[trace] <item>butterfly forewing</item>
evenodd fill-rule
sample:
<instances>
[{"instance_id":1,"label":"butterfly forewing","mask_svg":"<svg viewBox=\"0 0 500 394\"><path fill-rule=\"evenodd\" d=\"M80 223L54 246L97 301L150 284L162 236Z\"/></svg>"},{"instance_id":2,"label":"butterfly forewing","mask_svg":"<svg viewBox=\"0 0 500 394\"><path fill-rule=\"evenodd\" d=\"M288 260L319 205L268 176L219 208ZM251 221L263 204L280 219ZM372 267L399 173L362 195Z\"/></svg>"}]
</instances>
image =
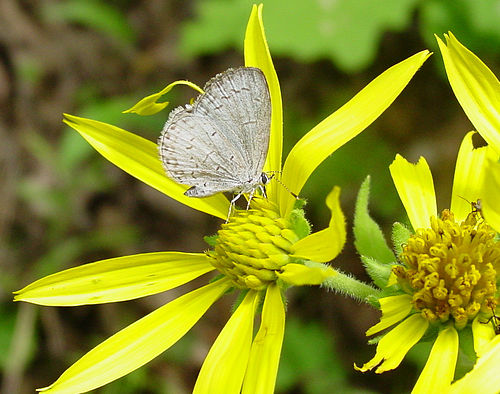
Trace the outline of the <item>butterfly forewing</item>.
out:
<instances>
[{"instance_id":1,"label":"butterfly forewing","mask_svg":"<svg viewBox=\"0 0 500 394\"><path fill-rule=\"evenodd\" d=\"M265 78L261 70L256 68L239 68L228 70L224 73L217 76L208 82L205 87L205 95L199 97L195 105L198 112L210 115L218 125L221 130L227 137L241 152L246 159L245 166L252 174L260 175L267 155L269 139L271 112L269 92Z\"/></svg>"},{"instance_id":2,"label":"butterfly forewing","mask_svg":"<svg viewBox=\"0 0 500 394\"><path fill-rule=\"evenodd\" d=\"M261 181L261 174L267 154L269 140L271 107L268 88L263 72L256 68L239 68L228 70L209 81L204 88L205 93L199 96L192 106L181 107L172 111L159 139L160 156L168 175L179 183L193 186L190 195L199 197L211 195L223 191L237 192L253 190Z\"/></svg>"}]
</instances>

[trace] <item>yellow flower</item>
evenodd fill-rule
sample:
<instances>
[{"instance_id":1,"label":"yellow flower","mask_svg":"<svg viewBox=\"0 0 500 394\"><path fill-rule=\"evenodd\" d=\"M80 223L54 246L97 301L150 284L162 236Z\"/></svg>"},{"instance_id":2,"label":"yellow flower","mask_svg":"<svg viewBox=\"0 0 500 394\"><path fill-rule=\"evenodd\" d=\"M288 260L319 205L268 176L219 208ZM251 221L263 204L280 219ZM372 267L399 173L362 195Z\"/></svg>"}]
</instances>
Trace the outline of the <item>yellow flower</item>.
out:
<instances>
[{"instance_id":1,"label":"yellow flower","mask_svg":"<svg viewBox=\"0 0 500 394\"><path fill-rule=\"evenodd\" d=\"M449 80L456 97L475 128L493 149L500 154L500 83L494 74L478 57L459 42L450 31L446 37L446 45L436 36L441 51ZM494 161L488 163L492 177L483 185L482 210L485 218L496 231L500 233L500 207L498 203L500 195L500 165Z\"/></svg>"},{"instance_id":2,"label":"yellow flower","mask_svg":"<svg viewBox=\"0 0 500 394\"><path fill-rule=\"evenodd\" d=\"M450 84L460 104L476 129L497 154L487 160L482 164L485 168L481 171L489 176L482 176L482 183L476 197L480 198L478 207L487 223L500 233L500 208L498 202L500 198L500 164L497 156L500 152L500 83L494 74L478 57L459 42L450 31L446 37L446 44L436 36L441 51ZM450 393L473 392L479 387L482 393L497 393L500 389L500 377L497 372L500 359L500 336L498 335L490 342L491 332L487 332L478 344L479 350L477 352L479 357L473 369L461 379L452 384ZM496 333L499 333L498 326L500 322L494 314L491 321L497 328ZM476 323L476 330L483 330L484 326Z\"/></svg>"},{"instance_id":3,"label":"yellow flower","mask_svg":"<svg viewBox=\"0 0 500 394\"><path fill-rule=\"evenodd\" d=\"M328 229L312 233L301 209L294 209L294 199L291 194L270 182L267 199L253 198L249 211L236 210L229 223L222 224L211 251L200 253L161 252L128 256L91 263L45 277L17 292L15 299L43 305L68 306L113 302L134 299L171 289L217 268L221 275L209 284L174 300L120 331L90 351L63 373L57 381L40 391L53 393L89 391L114 380L140 367L167 349L183 336L218 298L232 288L242 291L242 300L211 348L203 364L194 389L194 393L271 393L274 389L284 331L285 311L283 300L285 288L294 285L317 285L332 277L341 278L342 274L323 264L333 259L341 250L345 241L345 223L339 204L339 190L336 186L325 200L332 214ZM269 87L272 104L271 136L265 171L282 171L282 182L298 194L310 174L329 155L364 129L382 113L399 94L429 55L428 51L421 52L387 70L345 105L316 126L297 143L288 156L282 169L282 105L279 84L266 41L262 21L262 5L253 6L245 37L245 65L260 68L265 74ZM223 219L227 216L229 201L221 194L205 198L191 198L184 195L187 186L177 184L165 175L154 143L114 126L66 114L65 122L76 130L103 156L132 175L185 205ZM187 84L199 90L195 85L185 81L176 81L160 92L144 98L129 111L144 114L156 113L167 105L156 101L176 84ZM263 303L260 330L253 336L253 324L259 303Z\"/></svg>"},{"instance_id":4,"label":"yellow flower","mask_svg":"<svg viewBox=\"0 0 500 394\"><path fill-rule=\"evenodd\" d=\"M500 277L500 247L495 238L496 233L483 219L476 203L483 196L481 187L484 178L488 176L486 162L493 159L498 161L498 154L489 146L474 149L472 143L473 131L466 135L459 150L454 177L450 210L445 209L438 218L432 175L425 159L421 157L417 164L411 164L398 154L389 168L397 190L415 232L408 239L398 257L400 264L394 265L388 285L393 285L399 290L389 296L379 299L382 315L380 322L367 331L368 336L394 326L379 342L375 357L357 370L365 371L375 368L378 373L396 368L413 345L420 341L425 334L428 339L434 338L434 344L426 364L414 388L413 393L440 392L448 387L453 380L458 352L460 334L472 329L475 353L479 356L485 351L485 346L495 335L496 326L495 313L498 304L497 281Z\"/></svg>"},{"instance_id":5,"label":"yellow flower","mask_svg":"<svg viewBox=\"0 0 500 394\"><path fill-rule=\"evenodd\" d=\"M468 117L476 129L491 146L500 154L500 83L492 72L478 57L459 42L450 31L446 36L446 45L440 38L436 36L443 58L450 84L458 100Z\"/></svg>"}]
</instances>

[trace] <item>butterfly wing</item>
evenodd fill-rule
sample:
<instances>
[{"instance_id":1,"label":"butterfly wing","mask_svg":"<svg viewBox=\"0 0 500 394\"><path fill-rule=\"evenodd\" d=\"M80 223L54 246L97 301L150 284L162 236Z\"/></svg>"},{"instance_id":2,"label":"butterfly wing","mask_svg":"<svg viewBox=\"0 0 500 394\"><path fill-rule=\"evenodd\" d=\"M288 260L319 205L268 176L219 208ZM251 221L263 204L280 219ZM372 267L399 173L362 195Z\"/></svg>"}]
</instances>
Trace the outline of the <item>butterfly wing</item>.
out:
<instances>
[{"instance_id":1,"label":"butterfly wing","mask_svg":"<svg viewBox=\"0 0 500 394\"><path fill-rule=\"evenodd\" d=\"M204 88L205 93L199 96L192 106L181 107L172 111L159 139L160 156L168 175L179 183L193 186L187 193L191 196L201 197L210 195L223 191L245 191L250 190L260 183L260 176L267 154L269 139L271 110L268 87L263 73L257 68L240 68L228 70L209 81Z\"/></svg>"},{"instance_id":2,"label":"butterfly wing","mask_svg":"<svg viewBox=\"0 0 500 394\"><path fill-rule=\"evenodd\" d=\"M243 67L235 69L230 69L209 81L204 88L205 92L194 104L197 112L212 117L225 137L237 148L245 159L245 163L240 163L248 169L247 173L259 178L262 171L268 150L270 132L271 110L270 95L265 77L261 69L249 67Z\"/></svg>"},{"instance_id":3,"label":"butterfly wing","mask_svg":"<svg viewBox=\"0 0 500 394\"><path fill-rule=\"evenodd\" d=\"M233 145L227 143L212 120L206 117L197 115L184 107L180 107L171 114L165 126L159 141L160 156L165 169L169 177L180 183L196 187L196 196L202 197L211 195L221 191L228 191L234 189L240 183L235 175L233 159L240 163L244 160L238 150L233 149Z\"/></svg>"}]
</instances>

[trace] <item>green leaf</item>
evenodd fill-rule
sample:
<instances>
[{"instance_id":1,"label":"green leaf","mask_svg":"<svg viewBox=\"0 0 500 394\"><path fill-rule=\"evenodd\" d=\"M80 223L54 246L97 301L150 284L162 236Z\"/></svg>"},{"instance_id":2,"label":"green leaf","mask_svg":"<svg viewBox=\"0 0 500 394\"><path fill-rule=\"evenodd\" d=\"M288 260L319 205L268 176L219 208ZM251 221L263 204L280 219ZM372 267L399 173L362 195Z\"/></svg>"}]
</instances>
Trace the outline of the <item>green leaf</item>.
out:
<instances>
[{"instance_id":1,"label":"green leaf","mask_svg":"<svg viewBox=\"0 0 500 394\"><path fill-rule=\"evenodd\" d=\"M374 282L378 287L382 289L386 287L388 279L390 275L391 271L391 266L387 264L378 261L370 257L362 256L361 255L361 259L366 270L369 275Z\"/></svg>"},{"instance_id":2,"label":"green leaf","mask_svg":"<svg viewBox=\"0 0 500 394\"><path fill-rule=\"evenodd\" d=\"M287 320L280 366L278 374L276 392L293 392L298 386L305 393L329 393L333 392L346 393L353 393L354 391L349 382L346 371L335 349L334 336L324 327L315 322L303 322L293 317Z\"/></svg>"},{"instance_id":3,"label":"green leaf","mask_svg":"<svg viewBox=\"0 0 500 394\"><path fill-rule=\"evenodd\" d=\"M393 223L392 236L392 241L397 255L399 256L402 252L403 245L407 243L408 240L412 233L404 224L397 222Z\"/></svg>"},{"instance_id":4,"label":"green leaf","mask_svg":"<svg viewBox=\"0 0 500 394\"><path fill-rule=\"evenodd\" d=\"M289 218L291 225L291 227L295 233L301 240L311 233L311 226L305 217L305 212L301 209L294 209L290 214Z\"/></svg>"},{"instance_id":5,"label":"green leaf","mask_svg":"<svg viewBox=\"0 0 500 394\"><path fill-rule=\"evenodd\" d=\"M433 34L441 35L451 30L455 36L469 48L474 48L474 52L483 58L482 53L486 54L497 55L500 43L499 6L497 0L484 0L480 1L460 0L449 1L437 0L429 0L421 2L419 15L421 36L429 47L437 49L437 44Z\"/></svg>"},{"instance_id":6,"label":"green leaf","mask_svg":"<svg viewBox=\"0 0 500 394\"><path fill-rule=\"evenodd\" d=\"M477 358L474 348L473 332L472 331L471 326L468 326L463 329L458 331L459 335L459 346L460 350L455 373L455 380L460 378L472 369Z\"/></svg>"},{"instance_id":7,"label":"green leaf","mask_svg":"<svg viewBox=\"0 0 500 394\"><path fill-rule=\"evenodd\" d=\"M81 173L83 162L93 155L94 151L90 145L78 134L68 127L65 127L61 136L59 148L57 155L58 163L61 169L72 174L73 177L75 173Z\"/></svg>"},{"instance_id":8,"label":"green leaf","mask_svg":"<svg viewBox=\"0 0 500 394\"><path fill-rule=\"evenodd\" d=\"M135 35L124 14L111 5L105 2L94 0L70 0L62 2L42 2L42 14L45 20L51 22L77 23L103 33L114 38L123 44L132 44L135 40Z\"/></svg>"},{"instance_id":9,"label":"green leaf","mask_svg":"<svg viewBox=\"0 0 500 394\"><path fill-rule=\"evenodd\" d=\"M364 0L342 0L330 1L312 0L308 1L298 0L290 0L285 5L280 1L265 2L263 15L266 33L272 54L282 56L292 56L301 61L315 61L319 59L331 59L340 68L345 71L356 71L368 66L374 58L383 34L388 31L401 31L411 23L413 11L418 0L386 0L382 1ZM180 50L186 55L193 57L202 54L209 54L232 47L241 48L244 29L253 1L247 0L224 1L220 0L205 0L196 2L196 18L186 23L181 30Z\"/></svg>"},{"instance_id":10,"label":"green leaf","mask_svg":"<svg viewBox=\"0 0 500 394\"><path fill-rule=\"evenodd\" d=\"M252 6L252 2L243 0L238 0L229 2L221 0L206 0L202 1L194 2L196 17L188 21L181 27L180 48L181 52L186 56L193 57L204 54L209 54L222 51L229 48L236 47L242 49L246 25Z\"/></svg>"},{"instance_id":11,"label":"green leaf","mask_svg":"<svg viewBox=\"0 0 500 394\"><path fill-rule=\"evenodd\" d=\"M370 188L370 177L368 176L362 184L359 191L355 207L354 224L355 246L360 255L374 259L381 263L391 264L396 261L395 257L385 240L382 232L377 223L370 217L368 209L368 204Z\"/></svg>"}]
</instances>

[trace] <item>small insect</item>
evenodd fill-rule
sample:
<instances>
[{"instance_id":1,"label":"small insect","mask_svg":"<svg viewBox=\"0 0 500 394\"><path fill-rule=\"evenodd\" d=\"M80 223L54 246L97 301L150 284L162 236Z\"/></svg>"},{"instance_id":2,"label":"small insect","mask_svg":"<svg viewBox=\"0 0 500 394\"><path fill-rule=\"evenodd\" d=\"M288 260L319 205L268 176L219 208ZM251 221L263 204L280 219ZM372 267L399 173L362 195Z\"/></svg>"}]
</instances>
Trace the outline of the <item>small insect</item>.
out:
<instances>
[{"instance_id":1,"label":"small insect","mask_svg":"<svg viewBox=\"0 0 500 394\"><path fill-rule=\"evenodd\" d=\"M472 212L474 213L478 213L482 215L482 206L481 199L477 199L477 201L470 202L472 208Z\"/></svg>"},{"instance_id":2,"label":"small insect","mask_svg":"<svg viewBox=\"0 0 500 394\"><path fill-rule=\"evenodd\" d=\"M484 324L488 324L491 322L495 332L495 335L500 335L500 316L498 316L495 314L495 310L491 306L492 314L487 321L483 322L480 323Z\"/></svg>"},{"instance_id":3,"label":"small insect","mask_svg":"<svg viewBox=\"0 0 500 394\"><path fill-rule=\"evenodd\" d=\"M248 206L257 190L266 198L265 186L274 175L268 175L263 169L268 150L270 134L271 110L270 94L264 74L260 69L251 67L242 67L228 70L211 79L204 87L204 93L197 97L192 104L174 109L170 114L159 139L159 150L161 160L168 176L179 183L191 186L184 194L191 197L206 197L221 192L230 192L236 195L231 201L228 218L235 203L242 194L249 194Z\"/></svg>"},{"instance_id":4,"label":"small insect","mask_svg":"<svg viewBox=\"0 0 500 394\"><path fill-rule=\"evenodd\" d=\"M461 198L471 205L471 213L468 215L479 215L480 218L482 218L482 203L481 199L478 198L476 201L472 201L472 202L461 196L458 196Z\"/></svg>"}]
</instances>

